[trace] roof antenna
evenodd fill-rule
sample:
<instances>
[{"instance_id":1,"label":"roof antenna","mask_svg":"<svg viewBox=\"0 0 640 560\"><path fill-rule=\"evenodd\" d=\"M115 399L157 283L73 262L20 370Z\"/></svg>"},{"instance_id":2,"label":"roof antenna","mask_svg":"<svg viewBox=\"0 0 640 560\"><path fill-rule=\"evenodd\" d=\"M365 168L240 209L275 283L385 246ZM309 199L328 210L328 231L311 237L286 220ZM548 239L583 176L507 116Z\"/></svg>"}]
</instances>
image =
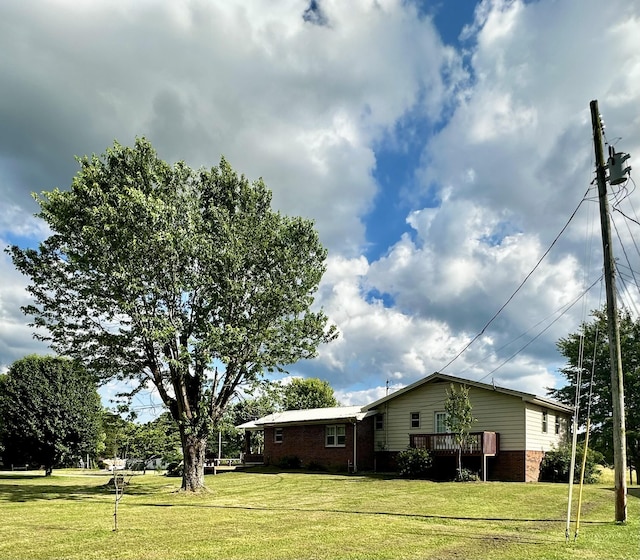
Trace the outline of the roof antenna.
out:
<instances>
[{"instance_id":1,"label":"roof antenna","mask_svg":"<svg viewBox=\"0 0 640 560\"><path fill-rule=\"evenodd\" d=\"M494 377L492 375L492 384L494 392L496 390L495 381Z\"/></svg>"},{"instance_id":2,"label":"roof antenna","mask_svg":"<svg viewBox=\"0 0 640 560\"><path fill-rule=\"evenodd\" d=\"M389 379L387 379L386 382L386 396L388 396L389 390Z\"/></svg>"}]
</instances>

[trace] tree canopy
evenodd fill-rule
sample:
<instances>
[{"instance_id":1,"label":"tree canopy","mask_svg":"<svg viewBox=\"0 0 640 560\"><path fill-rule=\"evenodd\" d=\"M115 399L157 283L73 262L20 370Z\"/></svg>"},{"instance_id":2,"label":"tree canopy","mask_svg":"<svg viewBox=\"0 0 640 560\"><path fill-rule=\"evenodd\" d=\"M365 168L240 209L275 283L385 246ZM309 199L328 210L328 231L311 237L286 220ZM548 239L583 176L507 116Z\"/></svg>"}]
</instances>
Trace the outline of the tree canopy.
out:
<instances>
[{"instance_id":1,"label":"tree canopy","mask_svg":"<svg viewBox=\"0 0 640 560\"><path fill-rule=\"evenodd\" d=\"M284 385L282 389L282 410L294 410L340 406L334 394L334 390L328 382L317 378L293 378L290 383Z\"/></svg>"},{"instance_id":2,"label":"tree canopy","mask_svg":"<svg viewBox=\"0 0 640 560\"><path fill-rule=\"evenodd\" d=\"M3 458L6 464L26 464L45 467L45 474L50 475L54 467L74 465L88 454L95 457L100 427L101 406L95 380L78 362L63 358L31 355L12 364L7 374L0 377L0 437L5 448Z\"/></svg>"},{"instance_id":3,"label":"tree canopy","mask_svg":"<svg viewBox=\"0 0 640 560\"><path fill-rule=\"evenodd\" d=\"M234 403L226 411L221 429L224 442L223 450L227 457L238 456L245 448L245 440L246 434L241 430L237 430L236 426L278 411L339 406L334 394L334 390L328 382L317 378L300 378L294 377L287 383L282 383L278 381L265 382L261 385L259 394L253 398L245 398ZM252 448L261 451L263 447L263 432L250 432L251 444ZM213 439L209 444L209 454L218 453L217 440Z\"/></svg>"},{"instance_id":4,"label":"tree canopy","mask_svg":"<svg viewBox=\"0 0 640 560\"><path fill-rule=\"evenodd\" d=\"M176 461L180 459L180 438L176 424L169 413L165 412L153 421L141 424L123 419L120 415L104 410L102 418L102 426L104 434L104 458L116 457L126 459L127 463L143 470L152 459L161 459L165 462Z\"/></svg>"},{"instance_id":5,"label":"tree canopy","mask_svg":"<svg viewBox=\"0 0 640 560\"><path fill-rule=\"evenodd\" d=\"M594 311L592 321L583 323L577 331L558 341L557 345L561 354L567 359L567 364L559 371L569 383L560 389L549 389L549 395L560 401L571 405L575 404L575 388L579 373L582 380L579 413L579 422L583 427L586 423L590 392L591 394L591 433L589 445L604 455L608 462L613 462L613 432L611 414L612 406L610 357L606 311ZM619 323L623 377L625 396L625 415L627 442L628 463L637 470L640 466L640 319L633 319L628 312L622 310L619 314ZM583 344L581 369L579 369L579 361L582 338ZM591 383L591 374L593 370L593 383Z\"/></svg>"},{"instance_id":6,"label":"tree canopy","mask_svg":"<svg viewBox=\"0 0 640 560\"><path fill-rule=\"evenodd\" d=\"M246 437L250 437L251 445L255 453L262 453L264 442L263 432L259 431L245 433L244 430L237 430L236 426L259 418L280 410L281 397L279 384L269 383L265 392L254 398L245 398L237 401L227 408L223 420L218 427L222 433L223 447L223 453L225 457L238 457L246 448ZM207 453L212 456L217 456L221 453L218 447L218 437L210 438Z\"/></svg>"},{"instance_id":7,"label":"tree canopy","mask_svg":"<svg viewBox=\"0 0 640 560\"><path fill-rule=\"evenodd\" d=\"M217 168L193 170L181 162L171 166L160 159L147 140L138 139L132 149L115 143L104 155L79 158L80 169L68 191L54 190L35 197L41 208L39 215L54 233L35 249L9 248L15 266L32 280L29 289L35 302L23 310L33 317L40 336L61 353L81 360L102 379L138 380L138 389L151 382L179 425L185 461L183 489L196 490L203 486L205 440L239 385L256 382L265 370L282 369L288 364L315 356L319 345L337 336L323 312L310 310L325 267L326 253L310 220L284 216L271 209L271 193L261 180L250 183L222 158Z\"/></svg>"}]
</instances>

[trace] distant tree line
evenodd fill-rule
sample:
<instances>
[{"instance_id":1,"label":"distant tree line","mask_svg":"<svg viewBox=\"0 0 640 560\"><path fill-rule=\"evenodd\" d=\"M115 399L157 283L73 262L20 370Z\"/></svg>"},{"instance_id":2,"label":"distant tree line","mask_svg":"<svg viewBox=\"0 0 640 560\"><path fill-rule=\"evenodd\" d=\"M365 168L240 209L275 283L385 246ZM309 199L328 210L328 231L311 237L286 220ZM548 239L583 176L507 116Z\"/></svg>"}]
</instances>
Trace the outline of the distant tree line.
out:
<instances>
[{"instance_id":1,"label":"distant tree line","mask_svg":"<svg viewBox=\"0 0 640 560\"><path fill-rule=\"evenodd\" d=\"M96 388L96 381L79 362L59 357L30 355L12 364L7 374L0 376L0 444L4 466L43 467L48 476L54 467L77 465L82 458L88 455L95 458L99 443L102 407Z\"/></svg>"},{"instance_id":2,"label":"distant tree line","mask_svg":"<svg viewBox=\"0 0 640 560\"><path fill-rule=\"evenodd\" d=\"M263 384L259 395L239 399L228 408L219 427L221 438L211 437L208 443L207 452L208 456L218 456L218 439L222 440L223 454L227 457L237 457L244 449L244 432L235 428L237 426L278 411L331 407L340 405L331 386L327 381L316 378L304 378L292 377L288 383L269 382ZM261 433L253 433L254 448L261 449L263 444Z\"/></svg>"},{"instance_id":3,"label":"distant tree line","mask_svg":"<svg viewBox=\"0 0 640 560\"><path fill-rule=\"evenodd\" d=\"M582 324L578 330L559 340L557 346L562 355L567 359L567 364L559 371L567 379L567 385L558 389L549 389L549 395L564 403L573 405L575 401L577 378L581 378L579 413L579 424L583 430L587 417L587 409L591 400L591 430L589 447L602 455L608 464L613 463L613 432L611 412L612 408L610 361L607 316L604 310L593 311L593 320ZM634 319L628 311L619 311L619 322L625 403L626 440L629 467L636 471L636 481L640 464L640 319Z\"/></svg>"},{"instance_id":4,"label":"distant tree line","mask_svg":"<svg viewBox=\"0 0 640 560\"><path fill-rule=\"evenodd\" d=\"M144 423L134 422L135 414L125 418L121 412L103 408L97 391L98 381L77 361L59 357L30 355L12 364L6 375L0 375L0 463L5 468L17 467L35 469L44 468L46 475L50 475L54 468L87 466L87 458L96 465L100 459L125 459L128 467L144 470L156 459L165 464L182 460L180 431L170 413L166 411L153 421ZM333 389L326 381L314 378L304 379L292 378L290 383L264 382L259 396L241 399L230 405L216 429L212 429L207 445L207 456L218 456L218 440L223 439L223 452L226 457L238 457L244 446L244 434L234 426L276 411L300 408L312 408L338 405Z\"/></svg>"}]
</instances>

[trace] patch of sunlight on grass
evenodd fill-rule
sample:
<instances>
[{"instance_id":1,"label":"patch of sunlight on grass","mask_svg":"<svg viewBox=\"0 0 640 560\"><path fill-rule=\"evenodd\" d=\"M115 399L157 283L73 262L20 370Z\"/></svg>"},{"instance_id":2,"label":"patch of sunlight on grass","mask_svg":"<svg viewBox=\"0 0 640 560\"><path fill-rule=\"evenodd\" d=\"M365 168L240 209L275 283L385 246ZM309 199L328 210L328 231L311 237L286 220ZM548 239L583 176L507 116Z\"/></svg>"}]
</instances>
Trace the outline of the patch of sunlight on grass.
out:
<instances>
[{"instance_id":1,"label":"patch of sunlight on grass","mask_svg":"<svg viewBox=\"0 0 640 560\"><path fill-rule=\"evenodd\" d=\"M413 559L426 557L475 559L617 559L636 558L640 549L640 491L629 496L629 523L620 527L613 522L614 498L610 482L585 487L580 535L576 542L565 543L567 485L526 483L438 483L377 476L260 472L232 472L206 477L208 491L195 495L179 492L180 480L152 474L133 478L119 507L118 532L113 531L114 496L105 486L110 474L55 470L52 478L33 473L0 476L0 558L103 560L107 558L152 560L213 558L270 560L291 559Z\"/></svg>"}]
</instances>

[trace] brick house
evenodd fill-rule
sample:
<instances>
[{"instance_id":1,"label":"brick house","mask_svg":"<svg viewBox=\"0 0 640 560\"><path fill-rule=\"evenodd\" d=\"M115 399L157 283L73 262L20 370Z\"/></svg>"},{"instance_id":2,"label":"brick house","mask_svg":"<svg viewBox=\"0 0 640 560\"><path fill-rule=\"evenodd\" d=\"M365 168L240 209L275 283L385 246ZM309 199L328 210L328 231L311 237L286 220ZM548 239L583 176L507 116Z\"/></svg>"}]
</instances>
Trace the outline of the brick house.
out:
<instances>
[{"instance_id":1,"label":"brick house","mask_svg":"<svg viewBox=\"0 0 640 560\"><path fill-rule=\"evenodd\" d=\"M278 465L286 457L297 457L303 465L317 464L334 469L349 468L355 470L393 470L397 453L409 447L421 447L429 449L434 459L434 473L447 479L454 470L457 450L450 434L446 434L444 404L447 389L453 384L468 386L473 416L477 419L471 430L470 440L463 453L463 466L479 473L486 480L519 481L538 481L541 460L545 453L567 440L572 408L552 400L523 392L438 373L435 373L372 403L361 407L341 407L276 413L238 427L248 430L264 430L264 460L266 464Z\"/></svg>"},{"instance_id":2,"label":"brick house","mask_svg":"<svg viewBox=\"0 0 640 560\"><path fill-rule=\"evenodd\" d=\"M257 420L240 425L239 429L264 432L264 450L262 461L268 465L279 465L291 458L298 458L304 466L316 465L335 470L374 470L374 423L375 411L363 411L361 406L350 406L287 411L270 414ZM252 455L254 461L258 458Z\"/></svg>"}]
</instances>

